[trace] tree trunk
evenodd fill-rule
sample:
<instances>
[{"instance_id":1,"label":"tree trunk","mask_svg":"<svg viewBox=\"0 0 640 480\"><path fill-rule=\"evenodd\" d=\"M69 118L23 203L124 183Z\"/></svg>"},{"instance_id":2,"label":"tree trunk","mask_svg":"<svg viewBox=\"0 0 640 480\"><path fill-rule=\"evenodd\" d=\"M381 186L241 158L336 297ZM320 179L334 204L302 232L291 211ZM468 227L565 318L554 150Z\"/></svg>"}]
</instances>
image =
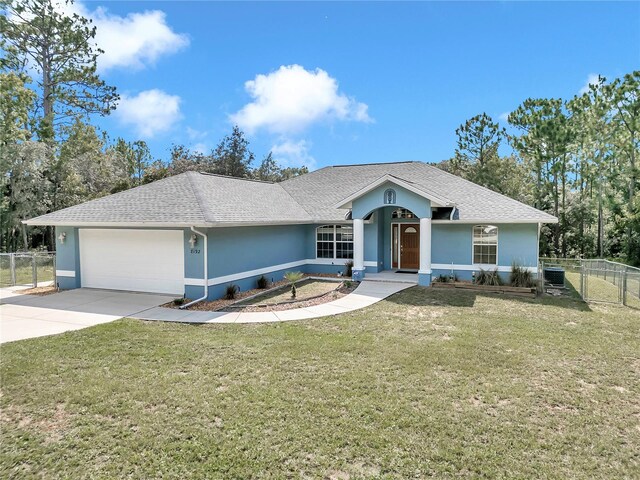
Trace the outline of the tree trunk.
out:
<instances>
[{"instance_id":1,"label":"tree trunk","mask_svg":"<svg viewBox=\"0 0 640 480\"><path fill-rule=\"evenodd\" d=\"M29 246L27 232L27 226L23 223L21 223L21 227L23 240L24 250L27 251L29 250Z\"/></svg>"},{"instance_id":2,"label":"tree trunk","mask_svg":"<svg viewBox=\"0 0 640 480\"><path fill-rule=\"evenodd\" d=\"M602 179L599 179L598 194L598 228L597 245L598 257L601 258L603 257L603 219L602 196Z\"/></svg>"},{"instance_id":3,"label":"tree trunk","mask_svg":"<svg viewBox=\"0 0 640 480\"><path fill-rule=\"evenodd\" d=\"M556 173L553 173L553 181L554 203L554 216L560 217L559 212L559 199L558 176ZM560 248L560 224L561 220L559 217L559 222L554 225L554 240L553 238L554 246L554 254L558 255Z\"/></svg>"}]
</instances>

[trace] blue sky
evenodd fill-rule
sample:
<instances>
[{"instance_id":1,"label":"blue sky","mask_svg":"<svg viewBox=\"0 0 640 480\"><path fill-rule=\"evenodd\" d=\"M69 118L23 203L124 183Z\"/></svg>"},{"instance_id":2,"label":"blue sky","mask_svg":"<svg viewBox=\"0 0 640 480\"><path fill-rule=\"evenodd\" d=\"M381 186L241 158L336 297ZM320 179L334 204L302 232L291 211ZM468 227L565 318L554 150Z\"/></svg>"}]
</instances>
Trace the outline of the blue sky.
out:
<instances>
[{"instance_id":1,"label":"blue sky","mask_svg":"<svg viewBox=\"0 0 640 480\"><path fill-rule=\"evenodd\" d=\"M167 160L171 144L179 143L207 151L215 146L237 121L246 132L258 161L272 148L281 162L290 165L308 164L312 169L334 164L419 160L433 162L451 157L455 149L455 128L470 117L484 111L498 120L528 97L571 97L583 88L590 75L601 74L613 79L640 67L640 2L432 3L306 3L124 2L83 2L72 7L95 19L100 45L108 53L98 62L104 79L123 95L122 105L113 116L95 121L113 137L147 140L155 157Z\"/></svg>"}]
</instances>

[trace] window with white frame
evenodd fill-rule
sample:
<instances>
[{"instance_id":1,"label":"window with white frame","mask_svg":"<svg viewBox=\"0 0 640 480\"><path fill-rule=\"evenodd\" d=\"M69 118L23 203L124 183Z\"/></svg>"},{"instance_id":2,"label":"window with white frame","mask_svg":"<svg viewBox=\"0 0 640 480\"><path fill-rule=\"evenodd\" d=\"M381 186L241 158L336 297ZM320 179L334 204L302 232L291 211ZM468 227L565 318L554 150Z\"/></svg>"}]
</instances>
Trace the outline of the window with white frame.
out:
<instances>
[{"instance_id":1,"label":"window with white frame","mask_svg":"<svg viewBox=\"0 0 640 480\"><path fill-rule=\"evenodd\" d=\"M416 218L415 214L409 210L404 208L398 208L392 212L391 218L395 219L398 218Z\"/></svg>"},{"instance_id":2,"label":"window with white frame","mask_svg":"<svg viewBox=\"0 0 640 480\"><path fill-rule=\"evenodd\" d=\"M497 265L498 226L490 225L477 225L473 227L473 264L480 264Z\"/></svg>"},{"instance_id":3,"label":"window with white frame","mask_svg":"<svg viewBox=\"0 0 640 480\"><path fill-rule=\"evenodd\" d=\"M317 258L338 259L353 259L353 227L350 225L324 225L316 228L316 246Z\"/></svg>"}]
</instances>

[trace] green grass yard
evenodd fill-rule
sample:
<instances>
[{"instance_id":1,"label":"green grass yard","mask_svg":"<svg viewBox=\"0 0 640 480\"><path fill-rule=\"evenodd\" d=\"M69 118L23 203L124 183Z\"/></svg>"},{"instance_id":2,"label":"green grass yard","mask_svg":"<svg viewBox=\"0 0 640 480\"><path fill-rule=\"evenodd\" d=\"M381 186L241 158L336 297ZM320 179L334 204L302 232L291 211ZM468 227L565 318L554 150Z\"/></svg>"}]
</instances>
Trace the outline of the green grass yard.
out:
<instances>
[{"instance_id":1,"label":"green grass yard","mask_svg":"<svg viewBox=\"0 0 640 480\"><path fill-rule=\"evenodd\" d=\"M0 478L423 478L639 478L640 467L640 310L601 304L588 307L578 300L562 298L534 300L414 287L366 309L324 319L262 325L187 325L124 320L54 337L34 339L1 346L1 390Z\"/></svg>"},{"instance_id":2,"label":"green grass yard","mask_svg":"<svg viewBox=\"0 0 640 480\"><path fill-rule=\"evenodd\" d=\"M17 259L16 272L16 285L27 285L33 283L33 273L32 269L31 258L26 257ZM38 282L54 281L54 275L53 258L38 258L37 267L37 278ZM12 286L11 271L10 273L9 261L7 257L0 258L0 287Z\"/></svg>"}]
</instances>

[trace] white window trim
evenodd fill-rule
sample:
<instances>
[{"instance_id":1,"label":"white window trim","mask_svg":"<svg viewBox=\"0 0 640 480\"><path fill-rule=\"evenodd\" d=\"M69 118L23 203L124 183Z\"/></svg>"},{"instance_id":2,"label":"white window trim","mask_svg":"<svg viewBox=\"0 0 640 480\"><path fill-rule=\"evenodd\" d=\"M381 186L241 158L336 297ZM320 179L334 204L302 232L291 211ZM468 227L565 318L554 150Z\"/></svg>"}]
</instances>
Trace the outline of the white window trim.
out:
<instances>
[{"instance_id":1,"label":"white window trim","mask_svg":"<svg viewBox=\"0 0 640 480\"><path fill-rule=\"evenodd\" d=\"M353 258L341 258L337 257L337 226L343 227L347 226L352 228L352 236L353 234L353 224L324 224L316 227L315 231L316 247L316 259L322 260L343 261L353 261ZM325 227L333 227L333 240L330 242L333 243L333 257L318 257L318 243L330 243L326 241L318 240L318 229ZM340 240L339 243L351 243L353 246L354 242L353 239L349 241Z\"/></svg>"},{"instance_id":2,"label":"white window trim","mask_svg":"<svg viewBox=\"0 0 640 480\"><path fill-rule=\"evenodd\" d=\"M471 255L472 261L472 266L480 268L484 270L497 267L499 264L499 253L498 249L499 241L499 229L498 225L490 224L474 224L471 229L472 241ZM475 263L475 235L474 231L476 227L489 227L487 226L495 227L497 231L496 236L496 240L495 244L496 250L496 264ZM485 245L494 245L492 244L482 244Z\"/></svg>"}]
</instances>

